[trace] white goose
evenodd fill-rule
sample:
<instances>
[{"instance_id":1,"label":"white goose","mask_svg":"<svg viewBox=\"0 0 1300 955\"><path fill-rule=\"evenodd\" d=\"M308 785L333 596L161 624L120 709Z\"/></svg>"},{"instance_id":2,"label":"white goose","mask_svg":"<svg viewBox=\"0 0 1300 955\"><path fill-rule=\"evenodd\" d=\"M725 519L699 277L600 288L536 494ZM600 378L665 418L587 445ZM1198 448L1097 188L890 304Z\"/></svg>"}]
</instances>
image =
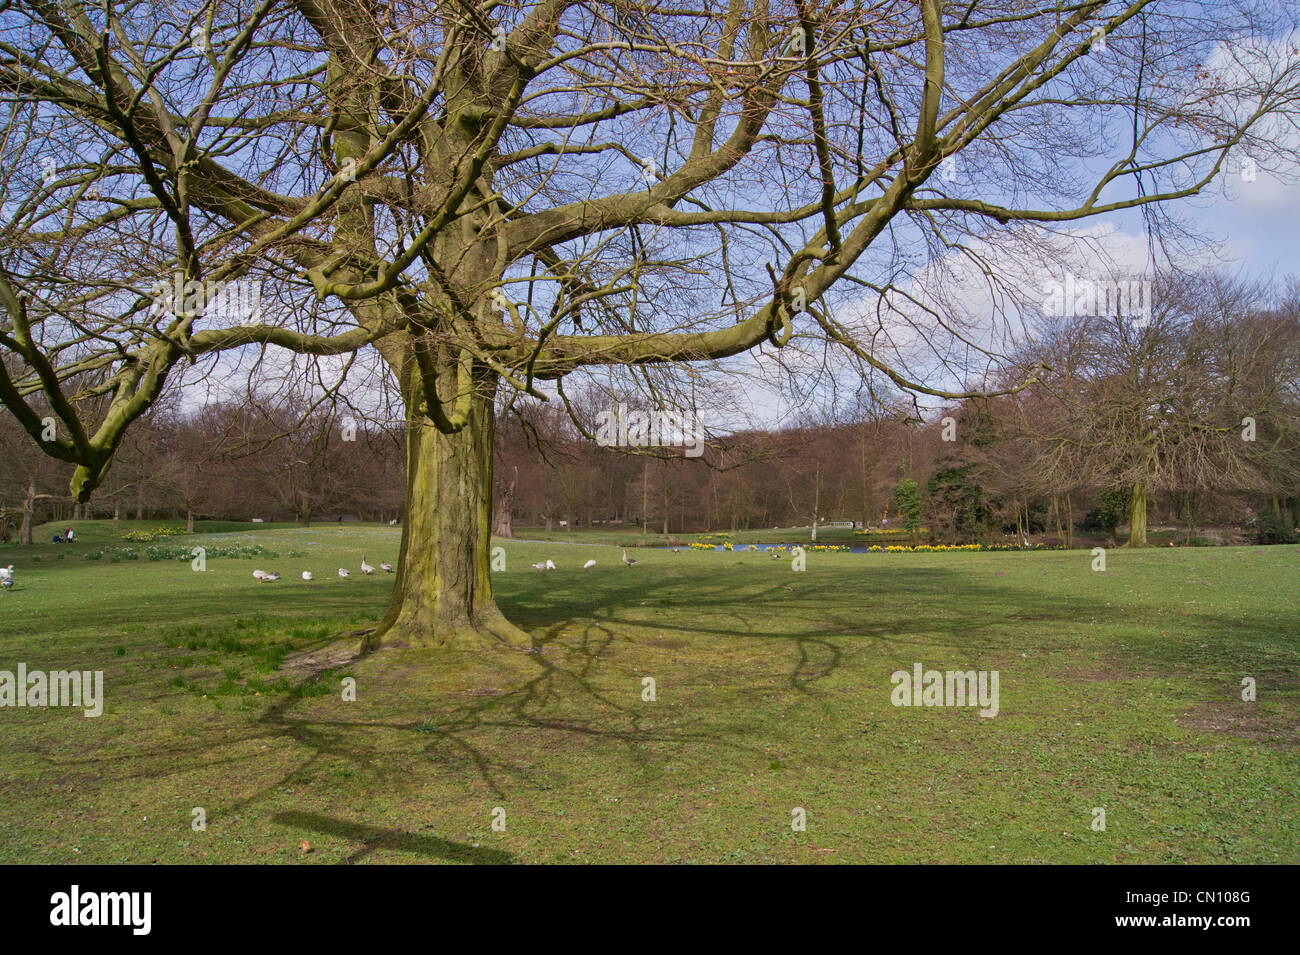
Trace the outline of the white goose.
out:
<instances>
[{"instance_id":1,"label":"white goose","mask_svg":"<svg viewBox=\"0 0 1300 955\"><path fill-rule=\"evenodd\" d=\"M386 573L393 573L394 569L392 564L383 560L380 565L381 570Z\"/></svg>"},{"instance_id":2,"label":"white goose","mask_svg":"<svg viewBox=\"0 0 1300 955\"><path fill-rule=\"evenodd\" d=\"M349 577L349 571L344 568L338 568L338 574L340 578L345 578Z\"/></svg>"},{"instance_id":3,"label":"white goose","mask_svg":"<svg viewBox=\"0 0 1300 955\"><path fill-rule=\"evenodd\" d=\"M301 576L304 581L309 581L313 580L313 574L309 571L303 571Z\"/></svg>"},{"instance_id":4,"label":"white goose","mask_svg":"<svg viewBox=\"0 0 1300 955\"><path fill-rule=\"evenodd\" d=\"M591 559L584 563L583 567L584 571L590 569L596 566L597 562L593 559Z\"/></svg>"},{"instance_id":5,"label":"white goose","mask_svg":"<svg viewBox=\"0 0 1300 955\"><path fill-rule=\"evenodd\" d=\"M262 581L267 577L267 573L259 569L256 569L251 573L255 580Z\"/></svg>"},{"instance_id":6,"label":"white goose","mask_svg":"<svg viewBox=\"0 0 1300 955\"><path fill-rule=\"evenodd\" d=\"M281 575L277 572L269 572L262 579L263 582L271 582L281 580Z\"/></svg>"},{"instance_id":7,"label":"white goose","mask_svg":"<svg viewBox=\"0 0 1300 955\"><path fill-rule=\"evenodd\" d=\"M539 562L531 564L531 566L540 573L539 574L547 570L547 562Z\"/></svg>"},{"instance_id":8,"label":"white goose","mask_svg":"<svg viewBox=\"0 0 1300 955\"><path fill-rule=\"evenodd\" d=\"M361 562L361 570L364 575L371 575L375 570L374 566L368 564L363 556Z\"/></svg>"},{"instance_id":9,"label":"white goose","mask_svg":"<svg viewBox=\"0 0 1300 955\"><path fill-rule=\"evenodd\" d=\"M545 569L551 571L558 569L555 564L548 558L545 562Z\"/></svg>"}]
</instances>

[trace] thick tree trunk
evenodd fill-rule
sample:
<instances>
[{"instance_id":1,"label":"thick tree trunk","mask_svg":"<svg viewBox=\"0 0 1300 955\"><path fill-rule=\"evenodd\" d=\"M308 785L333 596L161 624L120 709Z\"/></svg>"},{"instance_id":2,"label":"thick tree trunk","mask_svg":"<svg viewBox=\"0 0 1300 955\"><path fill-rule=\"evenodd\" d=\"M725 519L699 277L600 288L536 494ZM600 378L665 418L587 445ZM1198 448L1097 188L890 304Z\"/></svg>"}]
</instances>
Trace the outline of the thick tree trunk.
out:
<instances>
[{"instance_id":1,"label":"thick tree trunk","mask_svg":"<svg viewBox=\"0 0 1300 955\"><path fill-rule=\"evenodd\" d=\"M394 590L389 609L375 632L366 638L364 650L392 647L436 647L466 649L508 644L528 645L532 638L505 620L492 595L490 528L492 509L493 382L480 382L480 392L474 397L466 427L452 434L441 434L427 418L412 416L408 428L407 492L401 547Z\"/></svg>"},{"instance_id":2,"label":"thick tree trunk","mask_svg":"<svg viewBox=\"0 0 1300 955\"><path fill-rule=\"evenodd\" d=\"M512 479L502 498L496 505L496 514L492 532L494 536L506 538L513 538L512 523L512 511L514 495L517 482L518 468L515 466Z\"/></svg>"},{"instance_id":3,"label":"thick tree trunk","mask_svg":"<svg viewBox=\"0 0 1300 955\"><path fill-rule=\"evenodd\" d=\"M30 481L24 498L19 536L19 543L23 545L31 545L33 541L34 508L35 504L35 489L34 482Z\"/></svg>"},{"instance_id":4,"label":"thick tree trunk","mask_svg":"<svg viewBox=\"0 0 1300 955\"><path fill-rule=\"evenodd\" d=\"M1130 510L1130 528L1128 546L1137 547L1147 546L1147 511L1146 488L1144 481L1137 481L1133 489Z\"/></svg>"}]
</instances>

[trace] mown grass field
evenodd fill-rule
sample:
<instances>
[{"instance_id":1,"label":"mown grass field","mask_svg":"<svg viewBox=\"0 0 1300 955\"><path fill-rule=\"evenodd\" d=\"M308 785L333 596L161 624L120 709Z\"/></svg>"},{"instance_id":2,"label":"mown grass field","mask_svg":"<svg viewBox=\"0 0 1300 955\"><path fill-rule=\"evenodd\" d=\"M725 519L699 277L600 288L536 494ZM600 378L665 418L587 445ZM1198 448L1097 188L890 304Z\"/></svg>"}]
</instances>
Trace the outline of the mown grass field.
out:
<instances>
[{"instance_id":1,"label":"mown grass field","mask_svg":"<svg viewBox=\"0 0 1300 955\"><path fill-rule=\"evenodd\" d=\"M572 530L555 526L549 531L543 526L517 526L513 528L515 537L521 540L600 544L624 547L665 546L672 542L684 543L694 541L777 544L809 543L809 527L742 529L733 532L723 530L710 533L686 533L663 535L652 527L646 531L635 525L612 526L602 525L595 527L580 527ZM824 526L819 528L818 543L888 543L907 542L911 537L899 530L858 533L848 526Z\"/></svg>"},{"instance_id":2,"label":"mown grass field","mask_svg":"<svg viewBox=\"0 0 1300 955\"><path fill-rule=\"evenodd\" d=\"M636 568L623 568L616 549L591 544L504 542L508 565L494 580L503 610L534 636L532 652L389 651L326 670L304 666L300 655L371 624L384 610L393 578L359 575L360 558L396 560L398 529L367 525L237 528L159 542L159 547L264 548L256 557L209 557L201 574L183 560L146 560L147 546L119 540L135 523L80 523L77 544L0 548L0 565L16 564L17 588L0 596L0 669L103 669L107 704L99 719L66 709L0 709L0 862L1233 862L1300 862L1300 547L1110 550L1106 573L1092 572L1089 552L808 556L806 573L757 553L639 551ZM973 709L891 706L891 672L925 668L999 670L1000 715L985 720ZM528 565L549 556L561 569L540 577ZM1241 679L1257 680L1258 701L1241 701ZM284 574L276 584L256 584L253 567ZM356 702L342 700L342 677L356 678ZM793 808L807 811L807 831L791 831ZM1093 808L1106 808L1106 831L1093 831ZM645 676L656 680L657 700L642 701ZM195 806L206 810L206 832L191 828ZM494 807L505 809L505 832L491 829Z\"/></svg>"}]
</instances>

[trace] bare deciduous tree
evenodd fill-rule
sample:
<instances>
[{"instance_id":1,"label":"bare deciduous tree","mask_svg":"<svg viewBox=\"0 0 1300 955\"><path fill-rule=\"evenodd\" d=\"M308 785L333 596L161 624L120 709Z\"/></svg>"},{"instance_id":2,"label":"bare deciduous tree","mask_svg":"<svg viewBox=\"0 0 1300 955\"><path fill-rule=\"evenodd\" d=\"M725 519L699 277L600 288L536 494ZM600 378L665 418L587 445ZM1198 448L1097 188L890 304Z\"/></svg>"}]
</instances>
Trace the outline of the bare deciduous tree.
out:
<instances>
[{"instance_id":1,"label":"bare deciduous tree","mask_svg":"<svg viewBox=\"0 0 1300 955\"><path fill-rule=\"evenodd\" d=\"M404 402L409 446L403 545L393 601L370 646L528 641L496 610L489 567L494 403L502 391L547 397L540 384L598 365L639 367L719 360L753 349L834 348L849 367L890 387L954 398L978 390L945 343L987 347L986 339L908 295L909 264L950 255L978 258L978 241L1140 208L1157 231L1159 203L1204 189L1234 151L1248 149L1264 169L1279 152L1268 122L1295 113L1297 67L1275 4L1087 0L1046 7L1009 0L887 3L739 0L680 8L641 2L376 3L371 0L207 0L179 14L157 0L128 5L16 0L0 9L4 231L0 243L0 401L47 454L76 466L71 491L84 501L102 484L127 429L192 365L215 371L229 354L276 349L314 357L379 355ZM948 386L932 361L912 367L905 352L919 340L962 382ZM1256 47L1220 61L1203 55L1246 38ZM58 418L58 436L42 437L37 398ZM958 155L968 173L952 179L936 171ZM890 303L871 323L862 300Z\"/></svg>"}]
</instances>

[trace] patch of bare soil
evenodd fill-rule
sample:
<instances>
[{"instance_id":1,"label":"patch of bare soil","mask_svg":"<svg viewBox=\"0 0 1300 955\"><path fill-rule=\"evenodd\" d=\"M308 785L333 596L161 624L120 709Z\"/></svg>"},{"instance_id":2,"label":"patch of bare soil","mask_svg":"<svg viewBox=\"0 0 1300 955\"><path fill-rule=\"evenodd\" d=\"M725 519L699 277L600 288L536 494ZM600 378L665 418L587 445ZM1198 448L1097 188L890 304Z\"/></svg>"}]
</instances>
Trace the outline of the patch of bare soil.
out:
<instances>
[{"instance_id":1,"label":"patch of bare soil","mask_svg":"<svg viewBox=\"0 0 1300 955\"><path fill-rule=\"evenodd\" d=\"M307 679L327 669L337 669L352 662L361 656L359 637L363 636L369 631L357 631L342 639L322 647L318 647L287 656L278 671L294 681Z\"/></svg>"},{"instance_id":2,"label":"patch of bare soil","mask_svg":"<svg viewBox=\"0 0 1300 955\"><path fill-rule=\"evenodd\" d=\"M1124 682L1146 678L1150 675L1137 670L1115 666L1102 668L1082 666L1066 665L1059 670L1059 675L1067 679L1085 682Z\"/></svg>"},{"instance_id":3,"label":"patch of bare soil","mask_svg":"<svg viewBox=\"0 0 1300 955\"><path fill-rule=\"evenodd\" d=\"M646 645L668 649L680 649L689 646L689 641L681 638L667 637L653 637L638 641Z\"/></svg>"},{"instance_id":4,"label":"patch of bare soil","mask_svg":"<svg viewBox=\"0 0 1300 955\"><path fill-rule=\"evenodd\" d=\"M1260 709L1258 704L1236 700L1202 702L1192 707L1178 718L1178 724L1194 731L1229 735L1255 742L1267 743L1293 750L1300 742L1300 720L1293 714L1275 713Z\"/></svg>"}]
</instances>

